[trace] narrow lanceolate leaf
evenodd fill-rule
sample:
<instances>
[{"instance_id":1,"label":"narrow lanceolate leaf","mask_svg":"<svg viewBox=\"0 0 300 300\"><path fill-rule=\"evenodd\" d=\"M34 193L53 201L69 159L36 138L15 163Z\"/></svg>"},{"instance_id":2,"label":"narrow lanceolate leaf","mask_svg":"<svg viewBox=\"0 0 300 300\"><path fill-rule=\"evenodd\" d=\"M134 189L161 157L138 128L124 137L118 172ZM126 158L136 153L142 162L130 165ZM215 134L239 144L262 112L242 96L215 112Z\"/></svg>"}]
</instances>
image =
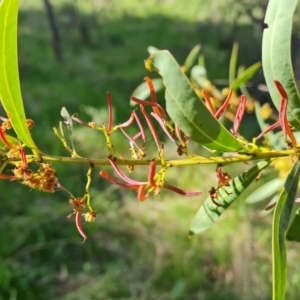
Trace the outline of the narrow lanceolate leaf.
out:
<instances>
[{"instance_id":1,"label":"narrow lanceolate leaf","mask_svg":"<svg viewBox=\"0 0 300 300\"><path fill-rule=\"evenodd\" d=\"M237 62L238 54L238 50L239 46L237 42L236 41L233 45L233 47L230 60L229 69L229 81L230 85L231 85L236 75Z\"/></svg>"},{"instance_id":2,"label":"narrow lanceolate leaf","mask_svg":"<svg viewBox=\"0 0 300 300\"><path fill-rule=\"evenodd\" d=\"M190 234L198 234L210 228L217 220L221 215L245 189L255 179L258 174L270 164L271 160L267 160L260 162L248 170L237 177L230 181L230 187L225 187L226 193L221 187L218 191L219 195L217 199L213 202L211 198L206 199L198 211L192 222L190 229Z\"/></svg>"},{"instance_id":3,"label":"narrow lanceolate leaf","mask_svg":"<svg viewBox=\"0 0 300 300\"><path fill-rule=\"evenodd\" d=\"M242 72L231 82L231 86L234 91L236 90L249 81L261 67L261 63L259 62L257 62Z\"/></svg>"},{"instance_id":4,"label":"narrow lanceolate leaf","mask_svg":"<svg viewBox=\"0 0 300 300\"><path fill-rule=\"evenodd\" d=\"M190 74L191 78L196 81L200 88L204 88L206 83L208 82L206 69L205 68L203 65L196 65L191 69Z\"/></svg>"},{"instance_id":5,"label":"narrow lanceolate leaf","mask_svg":"<svg viewBox=\"0 0 300 300\"><path fill-rule=\"evenodd\" d=\"M167 111L171 118L184 132L188 136L193 140L213 150L225 152L245 151L246 149L235 137L226 130L224 126L220 123L216 119L207 108L203 101L199 98L193 89L188 79L183 73L179 65L169 51L164 50L153 53L145 63L146 68L152 71L157 71L162 77L166 90L165 94Z\"/></svg>"},{"instance_id":6,"label":"narrow lanceolate leaf","mask_svg":"<svg viewBox=\"0 0 300 300\"><path fill-rule=\"evenodd\" d=\"M286 239L289 241L293 241L300 242L300 209L298 209L295 214L286 234Z\"/></svg>"},{"instance_id":7,"label":"narrow lanceolate leaf","mask_svg":"<svg viewBox=\"0 0 300 300\"><path fill-rule=\"evenodd\" d=\"M200 43L199 45L198 43L191 51L187 57L184 64L184 69L185 73L191 72L190 71L193 66L194 66L197 61L201 47Z\"/></svg>"},{"instance_id":8,"label":"narrow lanceolate leaf","mask_svg":"<svg viewBox=\"0 0 300 300\"><path fill-rule=\"evenodd\" d=\"M18 6L19 0L2 0L0 7L0 99L5 110L17 135L24 144L35 151L39 152L32 139L31 135L27 126L25 113L23 105L20 87L18 69L17 42L17 28Z\"/></svg>"},{"instance_id":9,"label":"narrow lanceolate leaf","mask_svg":"<svg viewBox=\"0 0 300 300\"><path fill-rule=\"evenodd\" d=\"M286 287L287 265L285 236L288 227L297 190L299 180L300 168L300 164L299 159L294 165L291 171L281 192L279 199L275 208L273 219L272 234L272 244L273 278L273 300L284 300L285 298Z\"/></svg>"},{"instance_id":10,"label":"narrow lanceolate leaf","mask_svg":"<svg viewBox=\"0 0 300 300\"><path fill-rule=\"evenodd\" d=\"M294 127L300 130L300 99L293 73L291 58L291 38L293 15L297 4L299 0L270 0L265 18L265 22L268 27L264 31L263 38L262 59L264 74L271 97L276 107L279 108L280 104L280 96L274 84L273 80L277 80L282 84L288 95L289 102L288 111L288 120Z\"/></svg>"},{"instance_id":11,"label":"narrow lanceolate leaf","mask_svg":"<svg viewBox=\"0 0 300 300\"><path fill-rule=\"evenodd\" d=\"M264 200L269 197L273 195L281 189L284 184L284 179L279 178L275 178L275 179L269 181L257 189L252 193L248 196L245 202L249 204L251 204L259 202Z\"/></svg>"}]
</instances>

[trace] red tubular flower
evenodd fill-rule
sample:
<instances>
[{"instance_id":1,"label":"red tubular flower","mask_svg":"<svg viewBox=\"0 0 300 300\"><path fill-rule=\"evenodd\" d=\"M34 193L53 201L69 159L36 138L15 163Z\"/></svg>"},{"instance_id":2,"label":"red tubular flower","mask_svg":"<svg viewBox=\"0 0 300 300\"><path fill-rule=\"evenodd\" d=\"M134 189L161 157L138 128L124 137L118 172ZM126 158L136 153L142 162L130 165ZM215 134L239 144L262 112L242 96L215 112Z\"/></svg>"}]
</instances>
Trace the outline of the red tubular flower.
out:
<instances>
[{"instance_id":1,"label":"red tubular flower","mask_svg":"<svg viewBox=\"0 0 300 300\"><path fill-rule=\"evenodd\" d=\"M245 112L246 103L246 99L245 95L242 95L240 98L240 103L235 116L233 128L233 134L238 135L239 128L243 117Z\"/></svg>"},{"instance_id":2,"label":"red tubular flower","mask_svg":"<svg viewBox=\"0 0 300 300\"><path fill-rule=\"evenodd\" d=\"M185 191L181 189L171 185L167 183L164 183L163 187L172 191L181 195L187 196L190 197L194 197L198 196L202 194L202 192L191 192Z\"/></svg>"},{"instance_id":3,"label":"red tubular flower","mask_svg":"<svg viewBox=\"0 0 300 300\"><path fill-rule=\"evenodd\" d=\"M149 168L149 173L148 178L149 182L140 182L133 180L124 174L118 167L113 160L109 158L110 163L111 163L115 170L118 174L127 184L121 183L117 181L107 173L104 171L102 171L98 174L111 182L125 188L136 190L138 191L138 197L139 201L143 202L147 199L148 195L145 194L146 188L147 188L151 186L157 187L154 181L155 169L155 162L151 162Z\"/></svg>"},{"instance_id":4,"label":"red tubular flower","mask_svg":"<svg viewBox=\"0 0 300 300\"><path fill-rule=\"evenodd\" d=\"M172 142L175 143L175 141L173 137L171 135L169 131L166 127L163 119L161 119L156 113L152 112L151 112L151 114L158 122L163 130L167 135Z\"/></svg>"},{"instance_id":5,"label":"red tubular flower","mask_svg":"<svg viewBox=\"0 0 300 300\"><path fill-rule=\"evenodd\" d=\"M81 212L79 211L77 211L75 216L75 220L76 226L79 232L83 238L84 239L83 242L85 242L87 238L87 237L84 231L83 230L81 222Z\"/></svg>"},{"instance_id":6,"label":"red tubular flower","mask_svg":"<svg viewBox=\"0 0 300 300\"><path fill-rule=\"evenodd\" d=\"M145 77L145 79L148 85L149 91L150 89L151 102L157 104L157 99L154 87L152 80L148 77ZM154 112L155 113L161 118L165 120L166 120L166 114L164 110L158 106L154 106L152 107Z\"/></svg>"},{"instance_id":7,"label":"red tubular flower","mask_svg":"<svg viewBox=\"0 0 300 300\"><path fill-rule=\"evenodd\" d=\"M109 157L109 161L113 167L114 169L121 178L126 182L130 184L137 185L144 185L148 183L146 182L141 182L133 180L124 174L119 168L113 159Z\"/></svg>"},{"instance_id":8,"label":"red tubular flower","mask_svg":"<svg viewBox=\"0 0 300 300\"><path fill-rule=\"evenodd\" d=\"M23 164L23 167L27 167L27 162L26 153L23 147L22 149L21 146L15 145L11 145L7 139L4 132L2 128L0 126L0 138L4 143L7 147L11 149L8 153L8 157L9 155L9 153L13 151L13 152L18 151L20 153Z\"/></svg>"},{"instance_id":9,"label":"red tubular flower","mask_svg":"<svg viewBox=\"0 0 300 300\"><path fill-rule=\"evenodd\" d=\"M109 92L107 92L107 97L108 109L108 113L109 117L107 127L107 132L110 133L112 129L113 123L113 118L112 105L112 101L111 96Z\"/></svg>"},{"instance_id":10,"label":"red tubular flower","mask_svg":"<svg viewBox=\"0 0 300 300\"><path fill-rule=\"evenodd\" d=\"M218 118L223 114L227 107L231 99L232 93L232 89L231 87L228 95L226 99L223 104L214 115L216 119L220 119Z\"/></svg>"},{"instance_id":11,"label":"red tubular flower","mask_svg":"<svg viewBox=\"0 0 300 300\"><path fill-rule=\"evenodd\" d=\"M153 83L151 79L147 76L143 79L145 79L148 85L148 87L150 91L151 101L155 103L157 103L157 99Z\"/></svg>"},{"instance_id":12,"label":"red tubular flower","mask_svg":"<svg viewBox=\"0 0 300 300\"><path fill-rule=\"evenodd\" d=\"M149 128L152 134L157 146L159 151L161 150L160 141L159 141L157 133L153 124L150 117L149 116L145 110L143 106L144 105L140 105L141 112L142 112L145 118Z\"/></svg>"},{"instance_id":13,"label":"red tubular flower","mask_svg":"<svg viewBox=\"0 0 300 300\"><path fill-rule=\"evenodd\" d=\"M281 96L281 100L279 112L279 121L282 128L284 135L286 141L288 136L290 140L292 145L294 146L297 144L296 139L292 131L288 122L287 115L288 97L286 92L280 82L276 80L274 80L274 82L278 91Z\"/></svg>"},{"instance_id":14,"label":"red tubular flower","mask_svg":"<svg viewBox=\"0 0 300 300\"><path fill-rule=\"evenodd\" d=\"M138 192L138 200L142 202L146 200L148 197L148 195L145 195L145 191L146 187L145 185L141 185L140 187L139 185Z\"/></svg>"},{"instance_id":15,"label":"red tubular flower","mask_svg":"<svg viewBox=\"0 0 300 300\"><path fill-rule=\"evenodd\" d=\"M276 80L274 80L274 82L278 91L280 94L282 98L287 99L288 99L288 96L286 92L280 82Z\"/></svg>"},{"instance_id":16,"label":"red tubular flower","mask_svg":"<svg viewBox=\"0 0 300 300\"><path fill-rule=\"evenodd\" d=\"M263 131L257 138L258 139L262 137L263 135L276 128L280 126L282 126L281 127L283 131L285 140L287 140L288 136L290 140L292 145L296 145L297 144L296 139L291 129L287 119L287 115L288 97L286 92L280 82L276 80L274 80L274 82L279 93L281 97L281 100L279 112L279 121L273 124Z\"/></svg>"},{"instance_id":17,"label":"red tubular flower","mask_svg":"<svg viewBox=\"0 0 300 300\"><path fill-rule=\"evenodd\" d=\"M1 139L7 147L11 149L12 148L14 147L8 142L8 140L6 138L2 128L0 126L0 137Z\"/></svg>"},{"instance_id":18,"label":"red tubular flower","mask_svg":"<svg viewBox=\"0 0 300 300\"><path fill-rule=\"evenodd\" d=\"M222 105L218 110L217 113L215 110L208 94L204 89L203 94L203 95L208 105L208 107L211 112L215 117L217 119L219 119L222 114L223 114L227 107L231 99L232 93L232 89L231 87L228 95L226 99Z\"/></svg>"},{"instance_id":19,"label":"red tubular flower","mask_svg":"<svg viewBox=\"0 0 300 300\"><path fill-rule=\"evenodd\" d=\"M203 90L203 94L204 98L205 99L209 109L214 116L215 114L215 110L208 94L205 90Z\"/></svg>"},{"instance_id":20,"label":"red tubular flower","mask_svg":"<svg viewBox=\"0 0 300 300\"><path fill-rule=\"evenodd\" d=\"M98 174L111 182L120 186L128 189L137 190L138 196L139 201L145 201L148 196L148 192L146 195L145 193L147 189L154 188L156 193L160 188L161 186L156 183L154 177L155 179L155 173L156 168L155 161L151 161L149 165L148 180L147 182L142 182L136 181L132 179L127 176L121 171L113 160L109 158L110 163L111 163L115 170L118 174L126 183L121 183L119 182L104 171L102 171ZM201 192L188 192L171 185L165 182L162 187L166 188L179 194L187 196L192 197L198 196L202 194Z\"/></svg>"},{"instance_id":21,"label":"red tubular flower","mask_svg":"<svg viewBox=\"0 0 300 300\"><path fill-rule=\"evenodd\" d=\"M127 121L123 123L118 126L122 132L125 136L130 142L131 147L133 147L133 145L137 148L141 150L141 149L136 142L137 139L141 136L142 136L143 143L143 147L146 139L145 132L139 119L135 111L131 114L131 115L128 121ZM133 122L135 119L140 129L140 131L134 137L130 137L123 128L130 126Z\"/></svg>"},{"instance_id":22,"label":"red tubular flower","mask_svg":"<svg viewBox=\"0 0 300 300\"><path fill-rule=\"evenodd\" d=\"M134 138L130 137L125 131L121 126L120 128L122 132L125 136L130 142L131 148L133 144L134 145L139 149L141 148L137 145L137 144Z\"/></svg>"},{"instance_id":23,"label":"red tubular flower","mask_svg":"<svg viewBox=\"0 0 300 300\"><path fill-rule=\"evenodd\" d=\"M275 129L281 125L279 120L278 122L277 122L273 124L267 128L262 132L261 132L257 138L255 139L259 139L266 134L272 130Z\"/></svg>"},{"instance_id":24,"label":"red tubular flower","mask_svg":"<svg viewBox=\"0 0 300 300\"><path fill-rule=\"evenodd\" d=\"M115 170L122 179L126 182L128 182L126 184L122 183L119 182L112 177L107 173L104 171L102 171L98 174L111 182L125 188L136 190L138 190L138 198L140 199L140 196L144 195L145 190L147 186L152 187L157 187L157 186L154 180L155 172L155 162L153 161L150 163L149 168L148 178L148 182L142 182L136 181L130 178L123 173L118 167L115 163L114 161L109 158L110 163L111 163Z\"/></svg>"},{"instance_id":25,"label":"red tubular flower","mask_svg":"<svg viewBox=\"0 0 300 300\"><path fill-rule=\"evenodd\" d=\"M202 194L201 192L188 192L164 182L163 187L179 194L187 196L192 197L198 196ZM148 184L152 187L157 188L161 187L159 185L158 186L154 180L155 172L155 161L151 161L149 167L148 180Z\"/></svg>"},{"instance_id":26,"label":"red tubular flower","mask_svg":"<svg viewBox=\"0 0 300 300\"><path fill-rule=\"evenodd\" d=\"M130 189L136 190L141 186L138 184L126 184L118 182L118 181L111 176L106 172L102 170L103 171L100 171L99 175L111 182L119 186Z\"/></svg>"},{"instance_id":27,"label":"red tubular flower","mask_svg":"<svg viewBox=\"0 0 300 300\"><path fill-rule=\"evenodd\" d=\"M131 97L131 100L142 105L146 106L157 107L160 111L161 114L158 114L162 119L167 120L166 113L164 109L160 104L153 102L141 100L135 97Z\"/></svg>"},{"instance_id":28,"label":"red tubular flower","mask_svg":"<svg viewBox=\"0 0 300 300\"><path fill-rule=\"evenodd\" d=\"M24 166L27 166L27 160L26 153L23 147L22 149L21 147L20 152L22 160Z\"/></svg>"},{"instance_id":29,"label":"red tubular flower","mask_svg":"<svg viewBox=\"0 0 300 300\"><path fill-rule=\"evenodd\" d=\"M180 144L175 143L178 145L177 152L180 157L182 155L187 152L183 149L185 149L187 144L188 144L190 140L188 136L184 135L183 140L181 136L181 131L179 126L176 123L175 126L175 134L178 139L180 143Z\"/></svg>"},{"instance_id":30,"label":"red tubular flower","mask_svg":"<svg viewBox=\"0 0 300 300\"><path fill-rule=\"evenodd\" d=\"M0 174L0 179L14 180L19 178L16 176L7 175L3 174Z\"/></svg>"},{"instance_id":31,"label":"red tubular flower","mask_svg":"<svg viewBox=\"0 0 300 300\"><path fill-rule=\"evenodd\" d=\"M134 117L137 123L141 133L143 142L145 145L146 140L146 136L145 131L139 118L136 112L134 110L133 115L134 113Z\"/></svg>"},{"instance_id":32,"label":"red tubular flower","mask_svg":"<svg viewBox=\"0 0 300 300\"><path fill-rule=\"evenodd\" d=\"M130 126L134 120L134 113L132 113L129 119L127 119L129 120L117 126L120 128L124 128Z\"/></svg>"},{"instance_id":33,"label":"red tubular flower","mask_svg":"<svg viewBox=\"0 0 300 300\"><path fill-rule=\"evenodd\" d=\"M143 133L139 132L131 138L135 141L141 136L143 135L141 134Z\"/></svg>"},{"instance_id":34,"label":"red tubular flower","mask_svg":"<svg viewBox=\"0 0 300 300\"><path fill-rule=\"evenodd\" d=\"M156 168L155 161L151 161L149 166L148 179L148 184L152 187L158 187L154 180L155 172Z\"/></svg>"},{"instance_id":35,"label":"red tubular flower","mask_svg":"<svg viewBox=\"0 0 300 300\"><path fill-rule=\"evenodd\" d=\"M77 117L76 118L73 114L73 116L71 116L71 119L80 124L86 127L91 128L93 127L91 126L87 123L84 122Z\"/></svg>"},{"instance_id":36,"label":"red tubular flower","mask_svg":"<svg viewBox=\"0 0 300 300\"><path fill-rule=\"evenodd\" d=\"M175 125L175 134L179 141L182 146L183 144L184 146L185 142L182 138L181 136L181 132L180 128L176 123Z\"/></svg>"}]
</instances>

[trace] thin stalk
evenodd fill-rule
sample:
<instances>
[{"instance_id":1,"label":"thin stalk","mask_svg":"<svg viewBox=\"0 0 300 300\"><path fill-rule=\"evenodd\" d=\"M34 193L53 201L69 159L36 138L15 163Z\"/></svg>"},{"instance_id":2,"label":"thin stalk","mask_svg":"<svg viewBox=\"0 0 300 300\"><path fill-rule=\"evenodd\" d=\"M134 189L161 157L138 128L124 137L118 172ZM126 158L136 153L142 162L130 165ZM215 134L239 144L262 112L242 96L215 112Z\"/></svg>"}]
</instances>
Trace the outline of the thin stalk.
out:
<instances>
[{"instance_id":1,"label":"thin stalk","mask_svg":"<svg viewBox=\"0 0 300 300\"><path fill-rule=\"evenodd\" d=\"M199 156L192 158L173 160L165 160L164 164L167 164L173 167L177 166L217 164L224 165L243 162L252 161L275 158L282 157L287 157L293 155L298 155L293 148L288 150L277 151L255 152L247 154L238 154L235 156L231 156L225 157L221 156L213 157L207 157ZM28 164L33 161L38 163L43 162L56 162L69 163L86 164L96 166L112 165L108 159L100 159L77 157L50 156L48 155L26 155ZM146 160L124 159L115 158L115 162L119 165L124 165L149 166L152 160ZM21 163L20 159L10 159L9 163L17 165ZM159 160L155 160L155 165L162 165L162 162Z\"/></svg>"}]
</instances>

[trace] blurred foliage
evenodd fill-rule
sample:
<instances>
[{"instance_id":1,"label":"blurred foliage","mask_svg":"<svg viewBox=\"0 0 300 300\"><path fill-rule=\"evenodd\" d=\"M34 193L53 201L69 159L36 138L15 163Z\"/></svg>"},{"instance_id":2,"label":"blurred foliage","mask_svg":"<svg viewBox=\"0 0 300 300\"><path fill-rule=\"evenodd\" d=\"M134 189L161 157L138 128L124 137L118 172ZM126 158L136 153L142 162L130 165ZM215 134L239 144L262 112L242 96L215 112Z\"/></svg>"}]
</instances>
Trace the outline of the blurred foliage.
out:
<instances>
[{"instance_id":1,"label":"blurred foliage","mask_svg":"<svg viewBox=\"0 0 300 300\"><path fill-rule=\"evenodd\" d=\"M187 230L189 223L199 206L199 201L177 198L169 193L141 204L129 194L105 183L95 174L92 192L93 202L97 211L102 212L96 223L90 224L86 230L90 239L83 245L74 225L65 217L69 212L68 199L64 193L44 194L33 191L29 194L22 185L12 189L7 182L1 182L0 228L1 232L0 261L0 300L59 299L63 300L80 299L247 299L270 299L270 285L271 256L270 239L270 219L255 210L250 213L239 201L222 217L218 228L213 228L203 236L188 239ZM61 39L63 62L58 62L55 58L51 42L51 36L43 1L31 0L22 0L19 18L19 62L23 96L28 117L34 119L36 124L33 134L41 149L47 149L48 153L61 154L64 150L52 133L52 127L59 123L61 106L65 106L70 113L78 112L82 119L89 119L92 112L101 119L106 102L106 92L110 91L113 98L116 117L121 123L128 114L128 104L131 93L147 73L144 69L143 61L148 55L146 50L149 45L170 49L179 61L184 63L184 59L195 44L200 43L204 54L208 77L222 80L228 77L228 65L233 43L237 41L240 47L239 65L248 66L260 60L261 27L252 21L247 13L236 15L240 7L240 1L197 1L168 1L148 0L144 1L52 0ZM206 167L200 170L191 168L170 176L188 189L201 186L201 190L207 191L216 179L213 171ZM55 165L64 185L75 193L82 193L85 183L85 166ZM85 143L78 148L87 155L104 153L98 140L81 129L75 132L77 143L85 134ZM298 264L289 265L292 275L289 279L288 299L298 299L300 278ZM264 15L258 0L253 8L258 19ZM296 261L299 257L298 245L287 253ZM263 209L263 203L256 203L257 209ZM269 180L275 174L264 174Z\"/></svg>"}]
</instances>

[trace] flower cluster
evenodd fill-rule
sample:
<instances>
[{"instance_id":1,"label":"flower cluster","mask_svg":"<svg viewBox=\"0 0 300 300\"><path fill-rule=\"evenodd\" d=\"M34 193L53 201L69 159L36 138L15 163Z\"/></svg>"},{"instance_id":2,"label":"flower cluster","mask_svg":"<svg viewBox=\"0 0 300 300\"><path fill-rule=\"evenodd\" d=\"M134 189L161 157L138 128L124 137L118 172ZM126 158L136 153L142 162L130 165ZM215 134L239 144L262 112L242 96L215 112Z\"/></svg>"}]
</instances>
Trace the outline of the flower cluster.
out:
<instances>
[{"instance_id":1,"label":"flower cluster","mask_svg":"<svg viewBox=\"0 0 300 300\"><path fill-rule=\"evenodd\" d=\"M130 98L139 105L132 111L128 120L120 124L114 124L111 95L107 92L108 122L99 127L95 122L84 122L76 115L70 116L64 111L65 126L71 126L73 121L92 129L100 131L105 136L107 148L109 153L108 161L121 181L112 176L104 170L100 171L99 175L114 184L136 192L138 200L142 202L146 200L150 194L158 195L162 189L167 189L184 196L193 197L201 196L202 192L198 191L186 191L176 186L169 184L165 178L168 169L172 167L172 163L165 160L164 153L164 145L160 138L154 125L156 121L167 137L177 148L176 152L180 156L185 155L190 159L197 157L190 153L188 149L190 138L184 134L178 124L168 120L167 114L163 107L158 103L153 83L150 78L145 77L150 93L150 101L142 100L135 97ZM72 212L68 217L75 215L75 221L77 229L85 241L87 237L82 227L81 220L83 216L86 222L94 222L98 216L91 206L91 197L89 193L89 188L91 181L91 173L94 166L91 161L87 176L87 184L83 197L75 197L61 185L56 176L55 170L51 164L38 162L36 171L29 168L24 146L15 139L6 135L5 131L12 128L9 119L1 118L2 122L0 129L0 138L5 146L6 164L14 164L13 176L1 174L0 177L4 179L19 180L26 186L46 192L54 192L57 188L71 194L70 204L72 208ZM131 160L142 161L149 166L147 181L138 181L126 175L119 166L125 164L123 156L116 157L111 139L111 135L119 129L129 142L130 148ZM279 121L272 125L257 138L259 138L269 131L279 126L282 128L287 146L296 147L296 140L287 119L287 110L288 100L286 92L278 81L274 82L281 96L281 102L279 116ZM216 171L218 182L217 187L212 187L208 194L215 205L220 206L218 199L220 189L223 189L227 194L226 187L230 186L231 176L222 169L223 165L219 164ZM246 97L242 95L237 102L231 133L234 137L240 140L239 128L247 107ZM230 88L226 99L217 111L207 92L203 90L203 95L208 108L213 116L218 119L226 112L229 104L232 100L233 95L237 99ZM149 131L155 143L158 153L156 157L146 160L146 142ZM73 143L69 147L63 131L61 122L61 135L55 128L54 133L60 138L68 152L75 158L80 158L75 151ZM135 123L138 131L130 136L128 127ZM126 167L130 173L134 171L134 162ZM35 123L31 120L27 120L28 129L32 128ZM153 109L150 113L146 111L146 107ZM144 128L143 124L147 124L148 131Z\"/></svg>"},{"instance_id":2,"label":"flower cluster","mask_svg":"<svg viewBox=\"0 0 300 300\"><path fill-rule=\"evenodd\" d=\"M192 197L198 196L202 194L201 192L188 192L176 187L169 184L164 180L165 169L163 167L162 170L156 174L156 168L155 161L151 161L149 165L148 177L148 181L144 182L137 181L130 178L122 172L115 162L113 158L109 157L109 161L116 172L126 183L119 182L114 178L104 171L100 171L100 176L117 185L129 189L136 190L138 197L139 201L145 201L148 197L151 192L154 192L155 196L159 194L162 187L163 188L168 189L176 193L187 196Z\"/></svg>"},{"instance_id":3,"label":"flower cluster","mask_svg":"<svg viewBox=\"0 0 300 300\"><path fill-rule=\"evenodd\" d=\"M31 170L28 166L26 154L25 150L23 146L19 144L11 144L6 137L5 130L11 129L10 123L8 119L1 118L3 122L0 128L0 138L7 148L9 149L6 154L8 160L20 160L20 163L16 163L15 167L12 171L14 174L14 176L1 174L1 179L21 180L23 184L33 189L36 189L45 192L54 192L56 186L58 182L56 177L55 170L50 164L46 163L47 164L42 163L38 164L38 170L36 171ZM27 120L28 127L32 129L33 123L34 124L32 120Z\"/></svg>"},{"instance_id":4,"label":"flower cluster","mask_svg":"<svg viewBox=\"0 0 300 300\"><path fill-rule=\"evenodd\" d=\"M239 128L245 112L246 106L246 97L243 95L241 95L239 103L236 110L235 116L233 120L233 127L231 130L231 132L234 136L239 137ZM216 119L219 119L224 113L228 107L233 95L232 89L230 89L228 95L226 99L220 108L216 111L215 110L213 103L212 103L210 98L206 91L203 91L203 95L209 109Z\"/></svg>"},{"instance_id":5,"label":"flower cluster","mask_svg":"<svg viewBox=\"0 0 300 300\"><path fill-rule=\"evenodd\" d=\"M187 146L190 140L188 136L182 134L179 126L168 121L167 114L164 109L157 101L156 95L153 84L150 78L145 77L150 93L150 102L133 97L131 99L138 104L138 108L132 111L128 120L121 124L115 125L113 123L112 102L111 95L107 93L108 117L108 122L102 126L98 126L95 122L85 122L79 119L77 115L70 116L72 120L92 129L101 131L106 136L106 142L109 152L108 161L122 181L119 181L104 170L100 171L99 175L112 183L124 188L136 191L138 200L142 202L146 200L151 193L158 195L163 188L185 196L194 197L201 195L202 193L198 191L194 192L189 192L168 183L165 179L166 172L172 165L165 163L164 154L164 145L160 140L153 122L153 118L157 122L170 141L177 145L177 154L180 156L184 154L190 158L194 157L188 150ZM158 157L149 160L148 181L138 181L129 177L122 171L118 165L118 161L123 161L123 155L119 159L113 155L113 146L110 140L110 135L119 129L129 142L131 154L131 159L138 160L143 160L146 156L146 135L147 133L142 124L138 113L139 111L146 123L158 150ZM90 209L89 213L85 214L81 213L85 206L85 200L81 197L82 201L79 208L75 206L79 199L72 200L71 204L76 215L76 222L78 230L85 240L86 236L83 232L80 221L80 216L83 215L86 221L94 220L97 215ZM218 188L223 188L229 185L230 175L223 171L220 166L217 171L219 182L217 188L212 188L210 192L211 198L217 204L218 192ZM234 136L239 137L239 127L245 111L246 104L246 100L245 96L241 96L240 101L234 121L232 132ZM217 119L225 112L231 99L233 92L230 90L227 98L221 107L216 112L207 93L204 92L204 97L211 112ZM135 122L139 130L132 136L125 130ZM131 172L135 169L133 165L127 165L127 169ZM151 107L153 111L149 114L146 110L145 107ZM158 165L162 168L157 172Z\"/></svg>"},{"instance_id":6,"label":"flower cluster","mask_svg":"<svg viewBox=\"0 0 300 300\"><path fill-rule=\"evenodd\" d=\"M87 236L84 231L82 227L81 218L82 214L84 217L86 222L93 222L95 221L97 217L97 213L95 211L91 211L84 213L82 213L86 206L86 200L83 196L83 198L75 198L73 197L69 202L73 209L73 212L66 217L71 218L75 213L75 223L78 231L81 235L83 237L83 241L84 243L87 238Z\"/></svg>"},{"instance_id":7,"label":"flower cluster","mask_svg":"<svg viewBox=\"0 0 300 300\"><path fill-rule=\"evenodd\" d=\"M263 131L256 139L258 139L265 135L267 133L279 127L281 127L283 132L285 141L288 147L295 147L297 143L294 135L288 122L287 115L288 100L288 96L286 92L280 82L274 79L274 83L281 97L281 99L279 111L279 121L276 122Z\"/></svg>"}]
</instances>

